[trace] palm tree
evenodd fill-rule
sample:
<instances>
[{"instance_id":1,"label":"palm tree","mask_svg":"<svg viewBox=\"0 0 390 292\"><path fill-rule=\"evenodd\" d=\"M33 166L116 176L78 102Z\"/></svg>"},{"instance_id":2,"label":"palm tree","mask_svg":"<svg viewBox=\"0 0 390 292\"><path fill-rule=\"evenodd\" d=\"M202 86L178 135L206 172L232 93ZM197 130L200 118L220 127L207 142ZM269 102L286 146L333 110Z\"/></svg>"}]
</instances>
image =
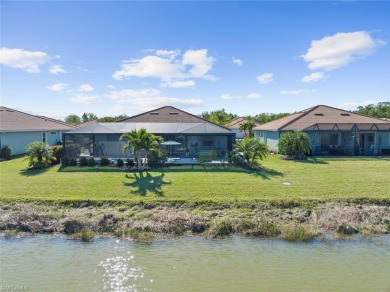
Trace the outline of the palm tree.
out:
<instances>
[{"instance_id":1,"label":"palm tree","mask_svg":"<svg viewBox=\"0 0 390 292\"><path fill-rule=\"evenodd\" d=\"M141 150L145 150L146 154L145 157L147 157L147 154L149 151L158 147L158 142L162 139L152 134L147 132L146 128L142 128L139 130L133 130L130 132L124 134L120 137L120 141L127 141L123 148L124 153L129 149L133 149L135 155L137 159L137 167L141 170L145 167L146 163L146 158L143 165L141 159Z\"/></svg>"},{"instance_id":2,"label":"palm tree","mask_svg":"<svg viewBox=\"0 0 390 292\"><path fill-rule=\"evenodd\" d=\"M50 147L50 146L45 143L37 141L35 141L30 143L26 146L26 150L29 161L29 166L33 168L42 168L50 166L52 151Z\"/></svg>"},{"instance_id":3,"label":"palm tree","mask_svg":"<svg viewBox=\"0 0 390 292\"><path fill-rule=\"evenodd\" d=\"M246 138L242 140L237 142L235 146L235 150L243 153L245 161L249 164L255 164L257 157L261 160L265 159L267 155L267 145L259 140L258 139L250 138Z\"/></svg>"},{"instance_id":4,"label":"palm tree","mask_svg":"<svg viewBox=\"0 0 390 292\"><path fill-rule=\"evenodd\" d=\"M217 111L212 113L210 117L210 121L217 124L222 126L226 126L229 123L230 119L229 115L223 110L219 111Z\"/></svg>"},{"instance_id":5,"label":"palm tree","mask_svg":"<svg viewBox=\"0 0 390 292\"><path fill-rule=\"evenodd\" d=\"M244 136L247 137L253 137L253 129L256 125L256 123L252 121L245 121L239 126L239 130L242 131L244 131Z\"/></svg>"}]
</instances>

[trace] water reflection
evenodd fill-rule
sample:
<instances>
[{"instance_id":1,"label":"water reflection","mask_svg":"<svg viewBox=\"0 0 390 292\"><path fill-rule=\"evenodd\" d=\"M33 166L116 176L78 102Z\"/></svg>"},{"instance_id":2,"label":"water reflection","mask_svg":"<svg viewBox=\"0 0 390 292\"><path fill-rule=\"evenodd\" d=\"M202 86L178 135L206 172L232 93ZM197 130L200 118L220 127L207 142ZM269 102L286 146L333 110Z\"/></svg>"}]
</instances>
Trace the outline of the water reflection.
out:
<instances>
[{"instance_id":1,"label":"water reflection","mask_svg":"<svg viewBox=\"0 0 390 292\"><path fill-rule=\"evenodd\" d=\"M390 291L390 279L387 274L390 269L390 236L369 240L349 240L325 242L316 241L309 244L289 243L277 240L262 240L237 237L233 237L222 240L214 240L195 237L163 240L150 244L138 244L123 240L101 239L91 244L85 244L79 241L69 240L59 237L36 236L22 239L0 240L1 285L28 285L31 291L179 291L187 290L272 291Z\"/></svg>"}]
</instances>

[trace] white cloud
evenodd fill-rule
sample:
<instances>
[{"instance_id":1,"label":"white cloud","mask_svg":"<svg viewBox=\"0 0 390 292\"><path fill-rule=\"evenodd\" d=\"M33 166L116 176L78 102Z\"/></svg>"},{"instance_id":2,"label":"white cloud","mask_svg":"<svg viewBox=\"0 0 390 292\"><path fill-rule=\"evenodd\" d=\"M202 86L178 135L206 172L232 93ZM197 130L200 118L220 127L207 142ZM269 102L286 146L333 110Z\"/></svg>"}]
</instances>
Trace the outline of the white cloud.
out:
<instances>
[{"instance_id":1,"label":"white cloud","mask_svg":"<svg viewBox=\"0 0 390 292\"><path fill-rule=\"evenodd\" d=\"M193 67L188 71L188 75L192 78L202 78L211 80L215 80L215 77L211 75L206 75L211 69L212 71L212 66L215 61L215 57L208 56L208 52L207 49L203 49L199 50L189 50L184 53L182 63L185 65L189 65Z\"/></svg>"},{"instance_id":2,"label":"white cloud","mask_svg":"<svg viewBox=\"0 0 390 292\"><path fill-rule=\"evenodd\" d=\"M47 70L51 73L57 75L60 73L67 73L67 71L63 69L62 65L53 65Z\"/></svg>"},{"instance_id":3,"label":"white cloud","mask_svg":"<svg viewBox=\"0 0 390 292\"><path fill-rule=\"evenodd\" d=\"M200 50L187 50L180 58L180 50L166 51L168 50L147 50L155 55L149 55L139 59L131 59L126 61L121 65L121 69L115 72L112 77L117 80L134 77L143 78L157 78L161 80L161 87L188 87L192 86L196 83L187 79L196 78L210 80L216 80L215 76L209 74L215 61L215 58L208 55L207 49L202 49Z\"/></svg>"},{"instance_id":4,"label":"white cloud","mask_svg":"<svg viewBox=\"0 0 390 292\"><path fill-rule=\"evenodd\" d=\"M87 84L84 84L80 86L78 90L78 91L85 92L90 92L94 90L94 89L91 85Z\"/></svg>"},{"instance_id":5,"label":"white cloud","mask_svg":"<svg viewBox=\"0 0 390 292\"><path fill-rule=\"evenodd\" d=\"M257 76L257 79L260 84L267 84L272 82L274 77L274 73L264 73L264 74Z\"/></svg>"},{"instance_id":6,"label":"white cloud","mask_svg":"<svg viewBox=\"0 0 390 292\"><path fill-rule=\"evenodd\" d=\"M261 95L257 93L251 93L247 95L247 98L250 99L258 99L262 98L262 95Z\"/></svg>"},{"instance_id":7,"label":"white cloud","mask_svg":"<svg viewBox=\"0 0 390 292\"><path fill-rule=\"evenodd\" d=\"M174 63L168 58L164 58L157 56L147 56L141 59L134 59L126 61L126 63L121 65L121 70L117 71L113 74L113 78L117 80L122 80L123 78L138 77L142 78L149 77L164 79L183 78L182 70L183 66L182 64Z\"/></svg>"},{"instance_id":8,"label":"white cloud","mask_svg":"<svg viewBox=\"0 0 390 292\"><path fill-rule=\"evenodd\" d=\"M168 80L161 82L160 86L163 87L179 88L183 88L192 87L196 85L196 84L193 80L179 81L181 80L175 81L171 80Z\"/></svg>"},{"instance_id":9,"label":"white cloud","mask_svg":"<svg viewBox=\"0 0 390 292\"><path fill-rule=\"evenodd\" d=\"M50 57L44 52L36 51L29 51L22 49L17 48L13 49L2 47L0 51L0 64L8 67L21 69L29 73L40 73L40 66L48 62Z\"/></svg>"},{"instance_id":10,"label":"white cloud","mask_svg":"<svg viewBox=\"0 0 390 292\"><path fill-rule=\"evenodd\" d=\"M116 88L116 86L112 85L108 85L106 86L108 89L115 90Z\"/></svg>"},{"instance_id":11,"label":"white cloud","mask_svg":"<svg viewBox=\"0 0 390 292\"><path fill-rule=\"evenodd\" d=\"M323 72L315 72L309 75L304 76L301 80L301 82L306 83L311 83L316 82L324 78L325 76Z\"/></svg>"},{"instance_id":12,"label":"white cloud","mask_svg":"<svg viewBox=\"0 0 390 292\"><path fill-rule=\"evenodd\" d=\"M68 85L65 83L58 83L48 86L47 87L48 90L54 91L58 92L66 90L66 89Z\"/></svg>"},{"instance_id":13,"label":"white cloud","mask_svg":"<svg viewBox=\"0 0 390 292\"><path fill-rule=\"evenodd\" d=\"M233 64L235 64L240 67L243 65L243 61L241 59L235 58L233 56L232 60Z\"/></svg>"},{"instance_id":14,"label":"white cloud","mask_svg":"<svg viewBox=\"0 0 390 292\"><path fill-rule=\"evenodd\" d=\"M305 55L300 55L304 60L309 63L308 67L313 70L320 69L329 71L344 66L353 61L359 58L362 58L371 54L374 52L375 48L385 44L385 42L381 40L372 38L369 32L363 31L355 31L357 32L343 33L337 33L331 36L327 36L319 40L314 40L311 42L311 46L308 50Z\"/></svg>"},{"instance_id":15,"label":"white cloud","mask_svg":"<svg viewBox=\"0 0 390 292\"><path fill-rule=\"evenodd\" d=\"M367 101L357 102L346 102L339 105L338 107L342 109L349 110L354 110L358 108L356 107L362 106L366 106L370 104L376 104L379 102L376 100L365 100Z\"/></svg>"},{"instance_id":16,"label":"white cloud","mask_svg":"<svg viewBox=\"0 0 390 292\"><path fill-rule=\"evenodd\" d=\"M90 96L83 94L78 94L74 96L71 99L72 102L77 103L90 105L91 104L97 104L101 102L101 101L98 97L94 96Z\"/></svg>"},{"instance_id":17,"label":"white cloud","mask_svg":"<svg viewBox=\"0 0 390 292\"><path fill-rule=\"evenodd\" d=\"M220 98L224 100L230 100L236 98L234 97L229 94L222 94Z\"/></svg>"},{"instance_id":18,"label":"white cloud","mask_svg":"<svg viewBox=\"0 0 390 292\"><path fill-rule=\"evenodd\" d=\"M298 89L296 90L290 90L280 91L281 94L286 95L296 95L304 93L313 93L317 91L314 89Z\"/></svg>"},{"instance_id":19,"label":"white cloud","mask_svg":"<svg viewBox=\"0 0 390 292\"><path fill-rule=\"evenodd\" d=\"M202 106L205 103L200 99L183 99L172 97L168 97L162 96L160 90L151 88L152 89L143 89L135 90L127 89L120 91L114 91L106 96L111 99L116 101L121 104L131 104L137 107L137 109L147 110L167 105L170 105L183 108Z\"/></svg>"}]
</instances>

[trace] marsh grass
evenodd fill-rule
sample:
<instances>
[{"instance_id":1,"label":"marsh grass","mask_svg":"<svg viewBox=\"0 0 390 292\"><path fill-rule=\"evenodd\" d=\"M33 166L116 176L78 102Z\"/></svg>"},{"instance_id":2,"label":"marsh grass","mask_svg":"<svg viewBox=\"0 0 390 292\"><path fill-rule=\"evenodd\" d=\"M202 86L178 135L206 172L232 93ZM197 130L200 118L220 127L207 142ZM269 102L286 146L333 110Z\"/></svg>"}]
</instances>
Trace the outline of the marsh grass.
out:
<instances>
[{"instance_id":1,"label":"marsh grass","mask_svg":"<svg viewBox=\"0 0 390 292\"><path fill-rule=\"evenodd\" d=\"M308 242L315 239L316 235L315 233L309 230L302 226L299 226L295 227L291 227L284 230L283 231L281 235L281 238L287 241L294 242Z\"/></svg>"},{"instance_id":2,"label":"marsh grass","mask_svg":"<svg viewBox=\"0 0 390 292\"><path fill-rule=\"evenodd\" d=\"M17 236L19 232L17 230L13 230L7 229L4 231L4 237L7 239L11 239Z\"/></svg>"},{"instance_id":3,"label":"marsh grass","mask_svg":"<svg viewBox=\"0 0 390 292\"><path fill-rule=\"evenodd\" d=\"M281 232L279 228L276 224L270 222L264 221L249 220L245 220L240 222L238 226L235 227L237 231L243 235L247 236L260 237L273 238L278 236Z\"/></svg>"},{"instance_id":4,"label":"marsh grass","mask_svg":"<svg viewBox=\"0 0 390 292\"><path fill-rule=\"evenodd\" d=\"M217 219L213 221L210 227L207 232L208 235L215 238L220 237L225 237L233 233L234 231L233 225L231 220L227 218L222 218L224 219Z\"/></svg>"},{"instance_id":5,"label":"marsh grass","mask_svg":"<svg viewBox=\"0 0 390 292\"><path fill-rule=\"evenodd\" d=\"M82 229L74 234L73 237L79 239L84 242L89 242L93 241L95 237L95 233L91 230L87 228L82 228Z\"/></svg>"},{"instance_id":6,"label":"marsh grass","mask_svg":"<svg viewBox=\"0 0 390 292\"><path fill-rule=\"evenodd\" d=\"M156 239L156 235L152 232L148 231L140 230L133 228L129 228L131 229L118 229L114 231L114 235L118 237L125 238L130 238L135 241L142 242L152 242Z\"/></svg>"}]
</instances>

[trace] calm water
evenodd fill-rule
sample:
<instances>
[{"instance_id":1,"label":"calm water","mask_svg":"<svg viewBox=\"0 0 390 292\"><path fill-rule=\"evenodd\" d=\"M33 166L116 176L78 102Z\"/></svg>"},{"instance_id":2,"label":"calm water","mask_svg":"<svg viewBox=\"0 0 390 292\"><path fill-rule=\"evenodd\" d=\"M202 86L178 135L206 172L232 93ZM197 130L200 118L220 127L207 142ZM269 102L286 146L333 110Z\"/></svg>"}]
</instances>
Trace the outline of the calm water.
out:
<instances>
[{"instance_id":1,"label":"calm water","mask_svg":"<svg viewBox=\"0 0 390 292\"><path fill-rule=\"evenodd\" d=\"M41 236L25 238L8 240L0 238L1 256L1 286L28 286L30 291L386 291L390 291L390 236L371 240L324 242L317 242L306 244L298 244L275 240L264 240L234 237L222 240L214 240L195 237L162 240L151 244L138 244L123 240L109 239L99 239L90 244L61 237Z\"/></svg>"}]
</instances>

